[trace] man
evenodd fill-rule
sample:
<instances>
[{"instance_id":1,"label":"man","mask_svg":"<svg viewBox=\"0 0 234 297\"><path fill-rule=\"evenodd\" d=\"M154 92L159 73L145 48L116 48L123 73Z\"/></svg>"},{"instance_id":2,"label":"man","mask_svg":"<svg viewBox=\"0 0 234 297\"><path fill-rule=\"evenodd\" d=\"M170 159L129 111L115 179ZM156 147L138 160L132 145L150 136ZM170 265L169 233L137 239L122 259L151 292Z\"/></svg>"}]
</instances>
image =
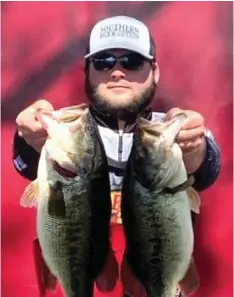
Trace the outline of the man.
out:
<instances>
[{"instance_id":1,"label":"man","mask_svg":"<svg viewBox=\"0 0 234 297\"><path fill-rule=\"evenodd\" d=\"M178 108L173 108L166 114L151 111L151 106L160 76L159 66L157 62L155 44L146 25L136 19L125 16L117 16L102 20L95 25L91 31L85 59L85 91L90 104L90 110L97 123L106 152L108 160L113 201L112 229L112 241L115 241L113 248L119 252L116 246L116 235L122 236L120 214L119 210L120 192L125 165L131 149L136 117L140 115L153 121L159 120L161 121L168 120L182 110ZM202 115L194 111L186 110L188 117L176 140L182 149L184 162L189 176L193 175L195 179L194 187L197 191L201 191L211 186L219 176L220 168L220 154L219 149L211 133L205 126ZM31 180L36 178L37 168L41 150L47 135L35 118L35 111L40 108L53 110L53 106L45 100L39 100L18 114L16 121L17 129L14 139L13 152L13 163L20 175Z\"/></svg>"}]
</instances>

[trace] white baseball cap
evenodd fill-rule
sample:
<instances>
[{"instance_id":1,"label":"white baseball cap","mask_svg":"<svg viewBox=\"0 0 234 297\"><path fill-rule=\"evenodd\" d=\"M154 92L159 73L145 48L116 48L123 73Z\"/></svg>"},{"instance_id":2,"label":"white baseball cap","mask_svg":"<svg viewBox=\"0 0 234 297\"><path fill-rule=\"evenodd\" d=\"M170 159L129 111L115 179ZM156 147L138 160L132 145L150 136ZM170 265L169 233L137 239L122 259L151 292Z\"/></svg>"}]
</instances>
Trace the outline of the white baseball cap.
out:
<instances>
[{"instance_id":1,"label":"white baseball cap","mask_svg":"<svg viewBox=\"0 0 234 297\"><path fill-rule=\"evenodd\" d=\"M87 53L84 58L86 59L102 51L110 49L124 49L132 51L140 54L146 58L151 60L155 58L155 47L154 42L150 34L148 27L142 22L134 18L126 16L114 16L100 21L94 25L90 34L89 44Z\"/></svg>"}]
</instances>

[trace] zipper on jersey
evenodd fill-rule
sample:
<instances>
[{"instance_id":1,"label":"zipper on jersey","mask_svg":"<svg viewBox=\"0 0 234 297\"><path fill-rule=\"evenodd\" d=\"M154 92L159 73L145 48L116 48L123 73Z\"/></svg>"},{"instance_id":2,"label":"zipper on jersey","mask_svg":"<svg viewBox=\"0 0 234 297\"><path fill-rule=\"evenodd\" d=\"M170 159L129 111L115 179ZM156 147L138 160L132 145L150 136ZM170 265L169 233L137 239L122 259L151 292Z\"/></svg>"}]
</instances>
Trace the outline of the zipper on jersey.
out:
<instances>
[{"instance_id":1,"label":"zipper on jersey","mask_svg":"<svg viewBox=\"0 0 234 297\"><path fill-rule=\"evenodd\" d=\"M123 144L123 131L119 131L119 136L118 151L118 160L119 162L122 161Z\"/></svg>"}]
</instances>

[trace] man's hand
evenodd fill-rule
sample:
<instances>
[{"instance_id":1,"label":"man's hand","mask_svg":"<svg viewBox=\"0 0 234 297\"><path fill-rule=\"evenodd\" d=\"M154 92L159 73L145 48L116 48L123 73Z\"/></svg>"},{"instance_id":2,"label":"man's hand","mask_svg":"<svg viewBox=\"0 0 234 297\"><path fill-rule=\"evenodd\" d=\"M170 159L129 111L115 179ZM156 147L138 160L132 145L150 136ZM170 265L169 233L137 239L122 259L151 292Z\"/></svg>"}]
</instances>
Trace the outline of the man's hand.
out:
<instances>
[{"instance_id":1,"label":"man's hand","mask_svg":"<svg viewBox=\"0 0 234 297\"><path fill-rule=\"evenodd\" d=\"M38 121L35 116L37 110L41 109L45 110L50 111L54 110L52 104L47 101L42 99L37 101L27 108L18 114L17 118L16 119L16 123L19 136L21 137L31 146L37 151L40 152L43 145L44 145L47 135L47 134L45 130Z\"/></svg>"},{"instance_id":2,"label":"man's hand","mask_svg":"<svg viewBox=\"0 0 234 297\"><path fill-rule=\"evenodd\" d=\"M184 110L177 108L171 108L166 115L165 120L169 120L177 114L182 112L187 114L188 118L183 125L180 132L177 137L176 141L179 145L183 153L183 157L184 161L188 174L194 173L198 169L202 163L205 157L206 151L205 128L204 123L204 119L202 115L195 111L189 110Z\"/></svg>"}]
</instances>

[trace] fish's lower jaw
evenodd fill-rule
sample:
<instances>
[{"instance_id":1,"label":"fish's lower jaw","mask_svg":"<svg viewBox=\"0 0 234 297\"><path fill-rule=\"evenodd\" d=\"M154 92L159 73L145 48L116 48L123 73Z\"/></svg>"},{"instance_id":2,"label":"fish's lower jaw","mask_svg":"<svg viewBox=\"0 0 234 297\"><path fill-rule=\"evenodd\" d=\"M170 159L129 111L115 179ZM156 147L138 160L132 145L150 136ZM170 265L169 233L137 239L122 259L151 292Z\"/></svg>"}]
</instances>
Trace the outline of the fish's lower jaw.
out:
<instances>
[{"instance_id":1,"label":"fish's lower jaw","mask_svg":"<svg viewBox=\"0 0 234 297\"><path fill-rule=\"evenodd\" d=\"M170 181L166 186L170 188L173 188L178 186L182 184L187 181L188 178L186 170L183 162L179 162L181 163L176 166L178 168L173 168L173 164L172 166L169 170L172 172L171 175ZM170 174L169 172L168 177Z\"/></svg>"},{"instance_id":2,"label":"fish's lower jaw","mask_svg":"<svg viewBox=\"0 0 234 297\"><path fill-rule=\"evenodd\" d=\"M156 133L156 132L143 129L140 129L139 132L139 137L143 146L148 147L148 146L153 147L158 147L159 143L160 139L161 140L160 136L161 137L160 133Z\"/></svg>"},{"instance_id":3,"label":"fish's lower jaw","mask_svg":"<svg viewBox=\"0 0 234 297\"><path fill-rule=\"evenodd\" d=\"M67 154L64 150L63 151L61 146L58 146L58 144L52 140L47 140L45 144L45 148L47 156L47 159L52 159L57 162L59 163L62 160L67 158Z\"/></svg>"}]
</instances>

